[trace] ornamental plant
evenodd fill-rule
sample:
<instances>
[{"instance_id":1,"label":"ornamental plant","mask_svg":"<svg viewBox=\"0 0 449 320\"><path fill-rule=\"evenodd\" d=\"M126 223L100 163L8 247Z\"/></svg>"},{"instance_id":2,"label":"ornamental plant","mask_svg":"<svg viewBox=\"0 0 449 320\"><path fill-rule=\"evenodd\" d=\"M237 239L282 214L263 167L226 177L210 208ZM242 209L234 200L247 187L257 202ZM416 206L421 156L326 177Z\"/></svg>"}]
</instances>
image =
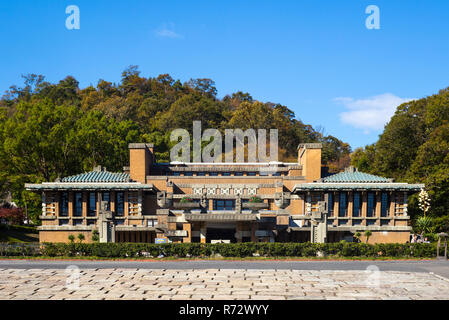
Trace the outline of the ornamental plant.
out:
<instances>
[{"instance_id":1,"label":"ornamental plant","mask_svg":"<svg viewBox=\"0 0 449 320\"><path fill-rule=\"evenodd\" d=\"M99 241L99 231L96 229L95 228L92 232L92 241L97 242Z\"/></svg>"},{"instance_id":2,"label":"ornamental plant","mask_svg":"<svg viewBox=\"0 0 449 320\"><path fill-rule=\"evenodd\" d=\"M261 203L263 202L261 198L256 196L254 196L250 198L249 201L251 203Z\"/></svg>"},{"instance_id":3,"label":"ornamental plant","mask_svg":"<svg viewBox=\"0 0 449 320\"><path fill-rule=\"evenodd\" d=\"M422 188L419 194L418 199L419 205L418 203L419 208L423 211L424 215L425 218L426 214L430 208L430 198L427 192L423 189Z\"/></svg>"},{"instance_id":4,"label":"ornamental plant","mask_svg":"<svg viewBox=\"0 0 449 320\"><path fill-rule=\"evenodd\" d=\"M368 243L370 236L371 238L372 232L370 230L366 230L364 234L366 238L366 243Z\"/></svg>"},{"instance_id":5,"label":"ornamental plant","mask_svg":"<svg viewBox=\"0 0 449 320\"><path fill-rule=\"evenodd\" d=\"M415 224L417 231L424 233L433 233L435 230L436 229L434 225L433 220L432 218L424 215L425 216L421 216L416 220L416 224Z\"/></svg>"},{"instance_id":6,"label":"ornamental plant","mask_svg":"<svg viewBox=\"0 0 449 320\"><path fill-rule=\"evenodd\" d=\"M192 203L193 201L193 199L189 197L183 197L180 201L180 203Z\"/></svg>"},{"instance_id":7,"label":"ornamental plant","mask_svg":"<svg viewBox=\"0 0 449 320\"><path fill-rule=\"evenodd\" d=\"M85 236L81 233L79 233L77 237L78 238L80 243L85 239Z\"/></svg>"}]
</instances>

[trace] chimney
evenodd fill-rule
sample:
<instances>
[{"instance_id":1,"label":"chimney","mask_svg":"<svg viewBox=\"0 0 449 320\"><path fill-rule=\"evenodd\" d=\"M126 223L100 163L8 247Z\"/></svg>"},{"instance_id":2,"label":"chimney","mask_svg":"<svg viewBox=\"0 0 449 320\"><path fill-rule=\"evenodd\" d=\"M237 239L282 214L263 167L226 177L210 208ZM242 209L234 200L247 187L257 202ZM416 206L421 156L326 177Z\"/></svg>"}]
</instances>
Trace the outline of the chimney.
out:
<instances>
[{"instance_id":1,"label":"chimney","mask_svg":"<svg viewBox=\"0 0 449 320\"><path fill-rule=\"evenodd\" d=\"M312 182L321 179L321 157L322 143L303 143L298 145L298 161L301 166L302 164L302 174L305 178L307 182Z\"/></svg>"},{"instance_id":2,"label":"chimney","mask_svg":"<svg viewBox=\"0 0 449 320\"><path fill-rule=\"evenodd\" d=\"M146 183L146 177L150 172L150 167L154 160L154 145L147 143L129 143L130 159L130 164L129 168L130 178L135 181L140 182L144 184Z\"/></svg>"}]
</instances>

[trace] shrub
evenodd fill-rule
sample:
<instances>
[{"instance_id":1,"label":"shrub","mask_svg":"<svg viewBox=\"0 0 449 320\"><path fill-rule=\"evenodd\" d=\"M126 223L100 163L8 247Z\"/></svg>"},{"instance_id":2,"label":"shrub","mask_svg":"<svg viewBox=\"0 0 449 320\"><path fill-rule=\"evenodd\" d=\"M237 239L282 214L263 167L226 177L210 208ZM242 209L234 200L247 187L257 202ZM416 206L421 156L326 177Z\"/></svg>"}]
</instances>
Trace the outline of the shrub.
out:
<instances>
[{"instance_id":1,"label":"shrub","mask_svg":"<svg viewBox=\"0 0 449 320\"><path fill-rule=\"evenodd\" d=\"M180 201L180 203L192 203L193 201L193 199L189 197L183 197Z\"/></svg>"},{"instance_id":2,"label":"shrub","mask_svg":"<svg viewBox=\"0 0 449 320\"><path fill-rule=\"evenodd\" d=\"M263 201L260 197L254 196L252 196L249 200L250 203L262 203Z\"/></svg>"},{"instance_id":3,"label":"shrub","mask_svg":"<svg viewBox=\"0 0 449 320\"><path fill-rule=\"evenodd\" d=\"M92 241L97 242L99 241L99 231L95 229L95 230L92 231Z\"/></svg>"},{"instance_id":4,"label":"shrub","mask_svg":"<svg viewBox=\"0 0 449 320\"><path fill-rule=\"evenodd\" d=\"M0 255L20 256L25 255L41 255L54 257L63 256L83 256L113 258L133 258L150 256L157 257L162 254L166 257L212 257L215 253L225 257L251 257L255 254L268 257L315 257L319 251L325 255L340 257L398 257L430 258L436 256L436 243L373 244L346 242L342 241L338 243L240 243L229 244L219 243L215 244L189 243L172 243L162 244L140 243L44 243L40 245L40 250L34 250L30 247L9 245L4 247L0 247Z\"/></svg>"}]
</instances>

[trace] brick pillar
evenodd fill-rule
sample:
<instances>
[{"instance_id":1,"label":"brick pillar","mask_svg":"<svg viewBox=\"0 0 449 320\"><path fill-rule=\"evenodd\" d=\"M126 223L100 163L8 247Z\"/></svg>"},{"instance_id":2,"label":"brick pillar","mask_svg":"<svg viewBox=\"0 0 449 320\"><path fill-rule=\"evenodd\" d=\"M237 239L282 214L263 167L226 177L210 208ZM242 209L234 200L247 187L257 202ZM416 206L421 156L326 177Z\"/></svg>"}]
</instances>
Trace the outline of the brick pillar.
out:
<instances>
[{"instance_id":1,"label":"brick pillar","mask_svg":"<svg viewBox=\"0 0 449 320\"><path fill-rule=\"evenodd\" d=\"M190 243L191 241L191 224L189 223L184 223L183 226L183 230L187 231L187 237L184 237L183 240L184 243Z\"/></svg>"},{"instance_id":2,"label":"brick pillar","mask_svg":"<svg viewBox=\"0 0 449 320\"><path fill-rule=\"evenodd\" d=\"M257 224L253 222L252 224L251 222L251 241L253 242L257 242L257 239L255 234L257 230Z\"/></svg>"},{"instance_id":3,"label":"brick pillar","mask_svg":"<svg viewBox=\"0 0 449 320\"><path fill-rule=\"evenodd\" d=\"M72 225L72 220L74 212L73 213L74 205L74 192L70 191L68 194L68 211L69 225Z\"/></svg>"},{"instance_id":4,"label":"brick pillar","mask_svg":"<svg viewBox=\"0 0 449 320\"><path fill-rule=\"evenodd\" d=\"M101 194L100 192L96 192L96 214L97 218L99 216L100 208Z\"/></svg>"},{"instance_id":5,"label":"brick pillar","mask_svg":"<svg viewBox=\"0 0 449 320\"><path fill-rule=\"evenodd\" d=\"M113 190L110 194L110 210L115 213L116 209L116 192L114 191Z\"/></svg>"},{"instance_id":6,"label":"brick pillar","mask_svg":"<svg viewBox=\"0 0 449 320\"><path fill-rule=\"evenodd\" d=\"M124 193L124 209L125 225L129 225L128 214L129 216L129 211L128 194L130 192L126 191Z\"/></svg>"},{"instance_id":7,"label":"brick pillar","mask_svg":"<svg viewBox=\"0 0 449 320\"><path fill-rule=\"evenodd\" d=\"M389 194L390 200L390 205L389 212L388 216L390 217L394 217L395 216L396 200L396 194L394 192L390 192Z\"/></svg>"},{"instance_id":8,"label":"brick pillar","mask_svg":"<svg viewBox=\"0 0 449 320\"><path fill-rule=\"evenodd\" d=\"M59 216L59 212L60 202L61 197L60 192L56 192L55 202L56 200L55 207L55 216Z\"/></svg>"},{"instance_id":9,"label":"brick pillar","mask_svg":"<svg viewBox=\"0 0 449 320\"><path fill-rule=\"evenodd\" d=\"M353 192L348 192L348 197L347 202L348 200L347 216L349 217L348 224L351 225L352 225L353 209Z\"/></svg>"},{"instance_id":10,"label":"brick pillar","mask_svg":"<svg viewBox=\"0 0 449 320\"><path fill-rule=\"evenodd\" d=\"M361 209L361 217L365 218L362 221L361 225L366 226L367 207L367 193L366 191L362 191L361 194L361 200L362 204Z\"/></svg>"},{"instance_id":11,"label":"brick pillar","mask_svg":"<svg viewBox=\"0 0 449 320\"><path fill-rule=\"evenodd\" d=\"M333 225L338 226L338 219L337 219L339 216L339 200L340 202L339 196L339 192L334 192L334 215L335 219L334 220Z\"/></svg>"},{"instance_id":12,"label":"brick pillar","mask_svg":"<svg viewBox=\"0 0 449 320\"><path fill-rule=\"evenodd\" d=\"M82 209L83 225L87 225L87 219L86 221L87 213L88 207L87 209L88 201L88 193L84 191L83 193L82 191Z\"/></svg>"},{"instance_id":13,"label":"brick pillar","mask_svg":"<svg viewBox=\"0 0 449 320\"><path fill-rule=\"evenodd\" d=\"M375 209L375 217L377 218L376 221L376 225L380 225L381 207L381 193L378 191L376 191L375 196L375 202L376 200Z\"/></svg>"}]
</instances>

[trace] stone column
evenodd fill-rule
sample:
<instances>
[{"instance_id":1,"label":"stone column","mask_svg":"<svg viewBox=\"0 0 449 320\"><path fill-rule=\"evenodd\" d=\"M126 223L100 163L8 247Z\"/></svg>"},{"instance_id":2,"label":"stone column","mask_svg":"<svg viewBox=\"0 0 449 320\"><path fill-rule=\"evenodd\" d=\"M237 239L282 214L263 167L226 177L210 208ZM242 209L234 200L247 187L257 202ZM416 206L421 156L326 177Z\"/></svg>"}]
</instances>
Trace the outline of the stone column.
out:
<instances>
[{"instance_id":1,"label":"stone column","mask_svg":"<svg viewBox=\"0 0 449 320\"><path fill-rule=\"evenodd\" d=\"M396 202L396 196L395 192L389 192L390 201L390 205L389 212L388 216L391 218L395 216Z\"/></svg>"}]
</instances>

